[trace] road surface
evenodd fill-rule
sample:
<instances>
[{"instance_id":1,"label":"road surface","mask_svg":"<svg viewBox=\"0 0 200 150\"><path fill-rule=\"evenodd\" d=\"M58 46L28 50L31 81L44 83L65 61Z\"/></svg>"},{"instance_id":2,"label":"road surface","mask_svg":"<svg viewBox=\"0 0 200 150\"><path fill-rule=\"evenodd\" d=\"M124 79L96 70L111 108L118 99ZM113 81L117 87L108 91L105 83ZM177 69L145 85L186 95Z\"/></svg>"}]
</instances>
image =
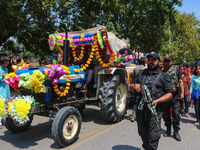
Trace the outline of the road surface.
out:
<instances>
[{"instance_id":1,"label":"road surface","mask_svg":"<svg viewBox=\"0 0 200 150\"><path fill-rule=\"evenodd\" d=\"M79 139L72 145L64 148L59 148L54 142L51 137L51 127L53 119L51 118L43 117L35 115L33 122L28 130L22 133L14 134L9 131L5 128L0 130L0 150L16 150L20 149L39 150L53 150L57 149L68 150L138 150L142 149L142 142L138 134L137 129L137 122L130 122L128 117L132 110L128 110L126 117L126 119L119 123L115 124L108 124L103 118L99 111L99 108L95 106L89 106L83 111L82 120L82 124L81 131L79 135ZM194 113L194 108L190 108L190 113L188 113L192 116L188 118L184 117L181 118L181 127L180 134L182 138L182 142L176 142L172 136L166 138L162 136L159 145L158 150L200 150L200 127L193 126L195 122ZM163 129L162 134L165 130L165 128L162 119L162 127Z\"/></svg>"}]
</instances>

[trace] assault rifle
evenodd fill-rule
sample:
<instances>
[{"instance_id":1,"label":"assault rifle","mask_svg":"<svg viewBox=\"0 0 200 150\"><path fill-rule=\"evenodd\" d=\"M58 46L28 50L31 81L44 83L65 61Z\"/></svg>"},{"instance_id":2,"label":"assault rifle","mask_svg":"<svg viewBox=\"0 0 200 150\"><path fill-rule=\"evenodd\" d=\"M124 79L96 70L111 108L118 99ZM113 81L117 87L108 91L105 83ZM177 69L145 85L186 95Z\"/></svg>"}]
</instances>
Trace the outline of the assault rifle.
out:
<instances>
[{"instance_id":1,"label":"assault rifle","mask_svg":"<svg viewBox=\"0 0 200 150\"><path fill-rule=\"evenodd\" d=\"M148 85L141 85L141 89L143 94L143 97L139 104L138 109L141 110L143 109L143 106L145 102L146 102L149 109L151 113L155 120L155 122L157 126L157 127L161 133L161 128L159 124L159 120L158 118L156 109L154 105L152 105L153 100L152 99L150 92L147 86Z\"/></svg>"}]
</instances>

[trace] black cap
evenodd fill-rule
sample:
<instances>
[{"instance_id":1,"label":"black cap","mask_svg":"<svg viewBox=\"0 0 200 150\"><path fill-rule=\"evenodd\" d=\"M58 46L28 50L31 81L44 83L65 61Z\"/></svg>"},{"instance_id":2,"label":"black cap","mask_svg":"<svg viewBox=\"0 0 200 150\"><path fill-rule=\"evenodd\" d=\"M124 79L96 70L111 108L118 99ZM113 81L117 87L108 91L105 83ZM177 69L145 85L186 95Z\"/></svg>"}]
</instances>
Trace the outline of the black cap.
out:
<instances>
[{"instance_id":1,"label":"black cap","mask_svg":"<svg viewBox=\"0 0 200 150\"><path fill-rule=\"evenodd\" d=\"M148 54L146 58L150 57L148 56L152 56L152 57L160 60L160 57L158 53L153 51L154 52L150 52L152 53Z\"/></svg>"},{"instance_id":2,"label":"black cap","mask_svg":"<svg viewBox=\"0 0 200 150\"><path fill-rule=\"evenodd\" d=\"M164 61L167 60L172 61L172 57L170 56L166 56L164 59Z\"/></svg>"}]
</instances>

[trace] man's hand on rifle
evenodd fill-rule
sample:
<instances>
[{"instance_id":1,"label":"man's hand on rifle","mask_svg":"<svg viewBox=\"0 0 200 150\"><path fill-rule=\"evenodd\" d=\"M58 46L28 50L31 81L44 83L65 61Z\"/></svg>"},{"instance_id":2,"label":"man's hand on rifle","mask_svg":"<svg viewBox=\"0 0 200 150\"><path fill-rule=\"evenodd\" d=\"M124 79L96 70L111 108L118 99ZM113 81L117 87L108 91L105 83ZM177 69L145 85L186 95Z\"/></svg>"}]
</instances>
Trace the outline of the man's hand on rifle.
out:
<instances>
[{"instance_id":1,"label":"man's hand on rifle","mask_svg":"<svg viewBox=\"0 0 200 150\"><path fill-rule=\"evenodd\" d=\"M141 85L139 84L134 84L134 89L135 89L137 93L141 93Z\"/></svg>"},{"instance_id":2,"label":"man's hand on rifle","mask_svg":"<svg viewBox=\"0 0 200 150\"><path fill-rule=\"evenodd\" d=\"M154 105L155 107L156 108L158 101L156 100L155 99L152 103L153 107Z\"/></svg>"}]
</instances>

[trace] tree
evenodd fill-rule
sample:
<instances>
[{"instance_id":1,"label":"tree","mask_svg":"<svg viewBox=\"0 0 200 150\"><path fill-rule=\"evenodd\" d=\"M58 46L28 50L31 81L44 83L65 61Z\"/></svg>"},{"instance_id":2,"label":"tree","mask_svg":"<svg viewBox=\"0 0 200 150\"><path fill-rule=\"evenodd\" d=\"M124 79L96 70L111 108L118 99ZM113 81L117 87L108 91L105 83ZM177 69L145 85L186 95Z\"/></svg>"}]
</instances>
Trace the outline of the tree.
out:
<instances>
[{"instance_id":1,"label":"tree","mask_svg":"<svg viewBox=\"0 0 200 150\"><path fill-rule=\"evenodd\" d=\"M190 14L184 13L182 14L178 12L176 14L176 19L175 17L176 23L172 26L171 27L171 45L170 43L171 51L171 55L176 63L180 63L182 61L190 62L191 63L195 60L199 60L198 56L200 55L200 49L199 45L200 41L199 35L198 28L199 21L197 19L194 14ZM166 55L168 52L169 43L167 38L166 40L163 44L163 52L161 52L161 53ZM166 29L166 36L169 35L169 31L170 30Z\"/></svg>"},{"instance_id":2,"label":"tree","mask_svg":"<svg viewBox=\"0 0 200 150\"><path fill-rule=\"evenodd\" d=\"M45 54L49 54L48 37L50 33L56 32L58 19L64 17L59 14L64 13L68 14L69 10L71 9L70 2L66 1L54 0L35 0L31 1L27 0L2 0L0 3L0 14L1 12L0 27L1 30L0 35L0 46L7 46L6 42L8 42L9 37L15 37L18 43L22 43L26 50L33 52L37 55Z\"/></svg>"},{"instance_id":3,"label":"tree","mask_svg":"<svg viewBox=\"0 0 200 150\"><path fill-rule=\"evenodd\" d=\"M159 51L161 48L162 42L161 40L164 35L165 37L164 30L164 26L166 22L174 23L175 5L181 5L181 0L161 0L163 1L157 0L152 1L146 0L128 0L124 1L118 0L75 0L73 7L74 6L71 22L72 23L71 27L75 30L84 29L89 27L93 27L97 25L105 25L108 29L108 30L113 32L121 38L123 37L127 37L131 40L131 44L135 46L139 45L145 52L154 50L155 51Z\"/></svg>"},{"instance_id":4,"label":"tree","mask_svg":"<svg viewBox=\"0 0 200 150\"><path fill-rule=\"evenodd\" d=\"M49 54L48 39L48 35L57 31L59 32L63 31L62 24L66 24L69 30L80 30L102 25L106 26L108 30L113 32L121 38L126 37L130 39L132 46L140 45L143 51L159 51L161 47L161 37L164 36L164 24L168 21L173 23L174 17L174 5L181 5L181 0L156 0L152 1L146 0L128 0L124 1L120 0L47 0L35 0L31 1L27 0L2 0L0 3L0 11L1 15L0 24L1 31L0 40L0 46L7 44L5 44L9 37L15 37L18 43L22 43L24 45L25 49L40 55L43 54Z\"/></svg>"}]
</instances>

